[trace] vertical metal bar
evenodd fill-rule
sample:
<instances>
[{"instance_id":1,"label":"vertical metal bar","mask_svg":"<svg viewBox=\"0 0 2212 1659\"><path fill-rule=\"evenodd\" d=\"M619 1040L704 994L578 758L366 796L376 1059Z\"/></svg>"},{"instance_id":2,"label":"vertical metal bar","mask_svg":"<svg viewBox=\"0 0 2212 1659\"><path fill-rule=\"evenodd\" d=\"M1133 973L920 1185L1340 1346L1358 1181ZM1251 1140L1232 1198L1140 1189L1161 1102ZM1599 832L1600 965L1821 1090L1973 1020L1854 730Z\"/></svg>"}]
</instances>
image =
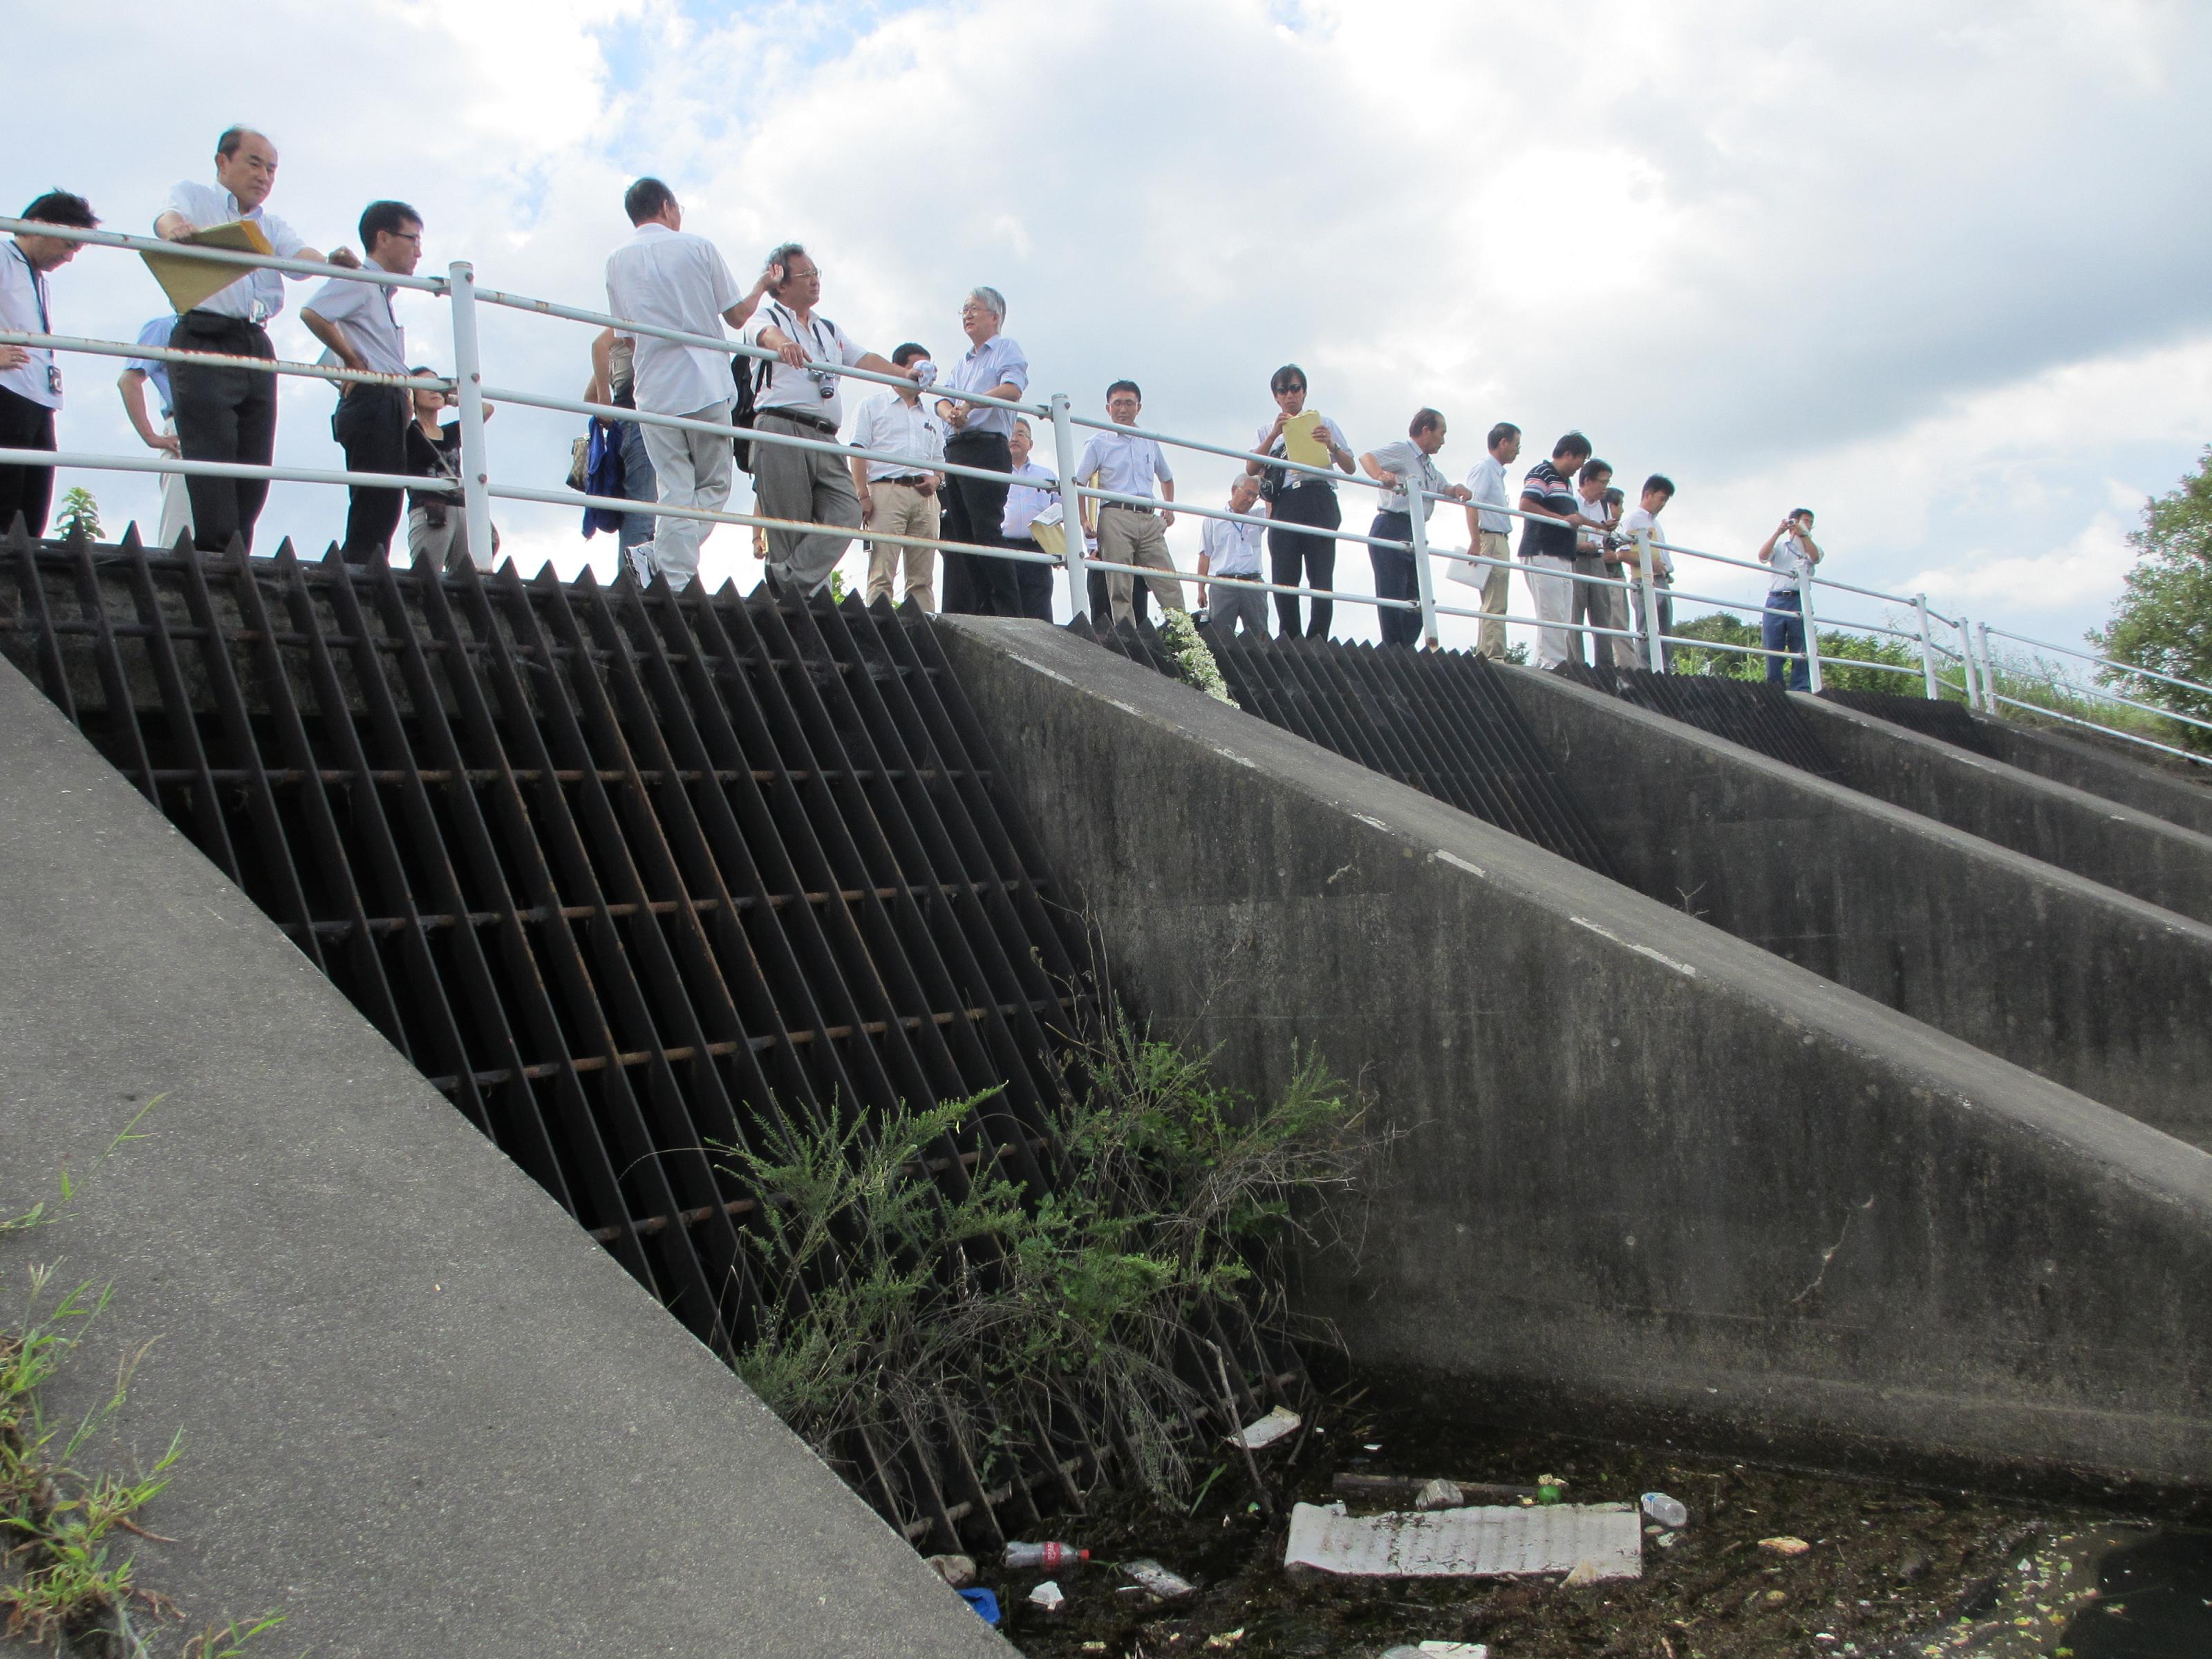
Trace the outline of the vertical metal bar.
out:
<instances>
[{"instance_id":1,"label":"vertical metal bar","mask_svg":"<svg viewBox=\"0 0 2212 1659\"><path fill-rule=\"evenodd\" d=\"M1970 620L1962 613L1958 627L1960 648L1960 653L1967 707L1978 712L1983 708L1978 668L1976 660Z\"/></svg>"},{"instance_id":2,"label":"vertical metal bar","mask_svg":"<svg viewBox=\"0 0 2212 1659\"><path fill-rule=\"evenodd\" d=\"M37 643L46 692L72 725L78 725L78 715L44 588L44 577L40 561L40 544L21 532L0 526L0 532L12 536L9 550L15 554L22 576L24 603Z\"/></svg>"},{"instance_id":3,"label":"vertical metal bar","mask_svg":"<svg viewBox=\"0 0 2212 1659\"><path fill-rule=\"evenodd\" d=\"M1800 611L1805 641L1809 690L1816 696L1822 690L1823 682L1813 595L1814 579L1810 568L1799 572Z\"/></svg>"},{"instance_id":4,"label":"vertical metal bar","mask_svg":"<svg viewBox=\"0 0 2212 1659\"><path fill-rule=\"evenodd\" d=\"M449 266L449 305L454 348L455 379L459 397L465 515L471 558L488 568L492 544L488 453L485 439L482 391L483 379L472 264L459 260Z\"/></svg>"},{"instance_id":5,"label":"vertical metal bar","mask_svg":"<svg viewBox=\"0 0 2212 1659\"><path fill-rule=\"evenodd\" d=\"M72 537L65 550L73 545L81 607L94 632L97 665L108 706L108 719L113 732L107 751L120 769L133 773L142 792L158 809L161 804L153 769L103 593L89 539ZM122 550L128 555L139 550L135 523L126 529Z\"/></svg>"},{"instance_id":6,"label":"vertical metal bar","mask_svg":"<svg viewBox=\"0 0 2212 1659\"><path fill-rule=\"evenodd\" d=\"M1985 712L1994 717L2002 717L2002 706L1998 699L1996 675L1990 653L1987 623L1977 623L1974 627L1979 649L1982 685Z\"/></svg>"},{"instance_id":7,"label":"vertical metal bar","mask_svg":"<svg viewBox=\"0 0 2212 1659\"><path fill-rule=\"evenodd\" d=\"M1066 393L1053 393L1049 404L1054 430L1063 517L1063 565L1066 574L1072 618L1089 617L1088 557L1075 471L1079 457L1071 416L1070 402Z\"/></svg>"},{"instance_id":8,"label":"vertical metal bar","mask_svg":"<svg viewBox=\"0 0 2212 1659\"><path fill-rule=\"evenodd\" d=\"M1638 580L1645 622L1645 639L1649 669L1655 673L1665 672L1663 635L1652 560L1652 547L1649 527L1638 529L1635 538L1638 551Z\"/></svg>"},{"instance_id":9,"label":"vertical metal bar","mask_svg":"<svg viewBox=\"0 0 2212 1659\"><path fill-rule=\"evenodd\" d=\"M1927 598L1923 592L1914 596L1926 700L1935 700L1939 696L1938 678L1935 664Z\"/></svg>"},{"instance_id":10,"label":"vertical metal bar","mask_svg":"<svg viewBox=\"0 0 2212 1659\"><path fill-rule=\"evenodd\" d=\"M1426 514L1428 494L1413 478L1404 482L1408 507L1409 542L1414 565L1422 635L1425 646L1432 649L1438 645L1434 595L1426 534Z\"/></svg>"}]
</instances>

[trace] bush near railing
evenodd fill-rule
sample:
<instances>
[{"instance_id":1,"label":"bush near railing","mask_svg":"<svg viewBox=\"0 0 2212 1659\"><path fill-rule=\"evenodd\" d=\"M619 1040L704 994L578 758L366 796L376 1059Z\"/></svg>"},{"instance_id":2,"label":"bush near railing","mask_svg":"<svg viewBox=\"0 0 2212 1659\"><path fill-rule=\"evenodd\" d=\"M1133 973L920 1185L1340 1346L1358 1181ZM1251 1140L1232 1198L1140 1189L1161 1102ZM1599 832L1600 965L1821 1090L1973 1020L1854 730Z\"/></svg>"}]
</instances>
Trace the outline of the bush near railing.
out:
<instances>
[{"instance_id":1,"label":"bush near railing","mask_svg":"<svg viewBox=\"0 0 2212 1659\"><path fill-rule=\"evenodd\" d=\"M1900 641L1869 638L1838 631L1821 630L1818 637L1825 689L1918 696L1922 688L1918 649ZM1757 681L1765 678L1767 659L1763 655L1677 643L1671 646L1672 672L1681 674L1700 674ZM1713 641L1714 645L1757 647L1761 642L1760 627L1726 612L1714 612L1674 625L1673 635ZM1882 668L1853 668L1853 662L1881 663L1913 671L1911 676Z\"/></svg>"},{"instance_id":2,"label":"bush near railing","mask_svg":"<svg viewBox=\"0 0 2212 1659\"><path fill-rule=\"evenodd\" d=\"M2087 690L2051 659L2032 653L1992 648L1990 668L1997 695L2030 707L2004 706L2003 715L2023 724L2065 733L2081 731L2066 720L2038 720L2037 709L2088 723L2123 736L2212 753L2212 732L2107 701ZM2097 680L2127 696L2151 701L2151 689L2161 684L2109 669L2098 671ZM2156 700L2203 718L2212 718L2212 703L2199 705L2182 701L2191 695L2179 688L2163 687L2166 696Z\"/></svg>"}]
</instances>

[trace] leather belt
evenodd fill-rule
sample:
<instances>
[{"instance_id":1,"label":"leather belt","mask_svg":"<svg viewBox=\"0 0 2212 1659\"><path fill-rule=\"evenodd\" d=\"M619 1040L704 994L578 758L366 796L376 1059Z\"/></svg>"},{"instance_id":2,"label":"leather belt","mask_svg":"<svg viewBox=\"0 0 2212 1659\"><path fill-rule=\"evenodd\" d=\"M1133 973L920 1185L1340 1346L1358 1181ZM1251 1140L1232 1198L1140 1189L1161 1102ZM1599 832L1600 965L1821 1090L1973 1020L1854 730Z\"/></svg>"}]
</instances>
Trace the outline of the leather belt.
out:
<instances>
[{"instance_id":1,"label":"leather belt","mask_svg":"<svg viewBox=\"0 0 2212 1659\"><path fill-rule=\"evenodd\" d=\"M1152 506L1144 506L1116 501L1109 501L1102 504L1106 510L1114 510L1144 514L1152 514L1156 509Z\"/></svg>"},{"instance_id":2,"label":"leather belt","mask_svg":"<svg viewBox=\"0 0 2212 1659\"><path fill-rule=\"evenodd\" d=\"M787 407L776 406L758 410L757 418L771 416L816 429L835 437L840 429L836 424L821 417L800 412Z\"/></svg>"},{"instance_id":3,"label":"leather belt","mask_svg":"<svg viewBox=\"0 0 2212 1659\"><path fill-rule=\"evenodd\" d=\"M872 484L896 484L912 487L916 486L933 475L923 473L881 477L871 480Z\"/></svg>"}]
</instances>

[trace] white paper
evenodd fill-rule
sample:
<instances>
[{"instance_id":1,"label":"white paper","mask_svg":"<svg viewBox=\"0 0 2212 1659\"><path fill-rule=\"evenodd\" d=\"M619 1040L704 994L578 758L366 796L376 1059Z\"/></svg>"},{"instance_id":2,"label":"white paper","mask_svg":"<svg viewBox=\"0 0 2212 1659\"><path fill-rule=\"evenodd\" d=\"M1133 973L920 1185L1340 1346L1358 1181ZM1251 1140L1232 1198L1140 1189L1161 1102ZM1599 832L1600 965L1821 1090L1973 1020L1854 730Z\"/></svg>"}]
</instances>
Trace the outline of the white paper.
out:
<instances>
[{"instance_id":1,"label":"white paper","mask_svg":"<svg viewBox=\"0 0 2212 1659\"><path fill-rule=\"evenodd\" d=\"M1299 1503L1293 1510L1284 1564L1346 1575L1398 1577L1429 1576L1514 1577L1569 1572L1588 1561L1599 1580L1640 1577L1642 1536L1638 1512L1627 1504L1539 1505L1527 1508L1477 1507L1355 1517L1342 1513L1340 1504L1324 1508Z\"/></svg>"},{"instance_id":2,"label":"white paper","mask_svg":"<svg viewBox=\"0 0 2212 1659\"><path fill-rule=\"evenodd\" d=\"M1279 1405L1261 1419L1228 1437L1231 1443L1241 1444L1247 1449L1256 1450L1275 1443L1297 1430L1302 1422L1301 1415Z\"/></svg>"}]
</instances>

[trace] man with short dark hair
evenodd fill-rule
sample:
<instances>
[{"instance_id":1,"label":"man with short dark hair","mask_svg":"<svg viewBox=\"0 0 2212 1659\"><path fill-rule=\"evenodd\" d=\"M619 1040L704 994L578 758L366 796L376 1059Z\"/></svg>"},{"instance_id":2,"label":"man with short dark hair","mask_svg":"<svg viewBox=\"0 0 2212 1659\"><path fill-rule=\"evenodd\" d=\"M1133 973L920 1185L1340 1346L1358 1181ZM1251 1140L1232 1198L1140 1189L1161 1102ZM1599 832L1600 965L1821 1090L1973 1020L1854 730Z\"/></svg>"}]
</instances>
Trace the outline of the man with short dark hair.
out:
<instances>
[{"instance_id":1,"label":"man with short dark hair","mask_svg":"<svg viewBox=\"0 0 2212 1659\"><path fill-rule=\"evenodd\" d=\"M0 343L0 447L52 452L56 449L55 416L63 404L62 376L49 347ZM28 334L53 334L47 276L74 258L81 244L70 239L18 231L0 254L0 329ZM20 513L31 536L43 536L49 514L54 475L52 466L0 465L0 537L7 534ZM57 190L42 194L27 205L21 218L67 228L94 229L99 222L84 198Z\"/></svg>"},{"instance_id":2,"label":"man with short dark hair","mask_svg":"<svg viewBox=\"0 0 2212 1659\"><path fill-rule=\"evenodd\" d=\"M944 390L957 395L940 398L935 406L949 433L946 458L955 464L996 471L1010 471L1014 411L974 402L956 394L971 392L1011 401L1019 400L1028 384L1029 365L1020 345L1002 332L1007 303L997 289L980 285L970 291L961 309L962 327L972 345L949 374ZM1048 566L994 559L985 555L948 551L945 562L945 609L949 612L1006 616L1027 615L1051 621L1052 568ZM948 475L945 514L946 539L989 546L1000 541L1008 487L965 475Z\"/></svg>"},{"instance_id":3,"label":"man with short dark hair","mask_svg":"<svg viewBox=\"0 0 2212 1659\"><path fill-rule=\"evenodd\" d=\"M1644 481L1638 507L1627 513L1618 526L1624 572L1636 585L1631 588L1636 640L1616 641L1615 663L1623 667L1648 667L1651 610L1656 610L1658 632L1662 635L1662 670L1670 665L1674 647L1662 638L1672 631L1671 590L1674 562L1656 520L1675 492L1675 485L1666 476L1654 473ZM1650 549L1653 605L1648 611L1642 580L1641 551L1644 544Z\"/></svg>"},{"instance_id":4,"label":"man with short dark hair","mask_svg":"<svg viewBox=\"0 0 2212 1659\"><path fill-rule=\"evenodd\" d=\"M1575 580L1569 621L1596 629L1624 628L1627 613L1621 590L1601 585L1605 580L1620 578L1619 556L1607 539L1617 516L1606 500L1613 471L1610 464L1595 458L1584 463L1577 476L1576 514L1584 526L1578 533L1574 563ZM1613 661L1613 635L1575 633L1571 649L1577 660L1603 665ZM1591 648L1585 652L1582 642L1589 640Z\"/></svg>"},{"instance_id":5,"label":"man with short dark hair","mask_svg":"<svg viewBox=\"0 0 2212 1659\"><path fill-rule=\"evenodd\" d=\"M1802 589L1825 554L1812 539L1814 514L1808 507L1793 509L1759 549L1758 559L1771 567L1771 585L1762 617L1762 646L1766 654L1765 679L1771 684L1785 684L1790 690L1810 690Z\"/></svg>"},{"instance_id":6,"label":"man with short dark hair","mask_svg":"<svg viewBox=\"0 0 2212 1659\"><path fill-rule=\"evenodd\" d=\"M392 289L358 279L332 278L304 306L301 320L326 349L322 365L404 377L409 373L403 328L395 320ZM347 471L399 476L408 472L407 428L415 417L410 392L399 386L340 381L331 433L343 450ZM404 488L352 484L342 556L349 564L366 565L386 559L404 507ZM360 220L358 232L370 267L396 275L412 275L421 258L422 225L418 213L404 203L382 199L369 205Z\"/></svg>"},{"instance_id":7,"label":"man with short dark hair","mask_svg":"<svg viewBox=\"0 0 2212 1659\"><path fill-rule=\"evenodd\" d=\"M1418 601L1419 574L1411 544L1412 492L1419 489L1424 524L1431 517L1438 496L1466 502L1469 490L1448 483L1431 459L1443 447L1447 431L1446 419L1437 410L1424 407L1409 422L1407 438L1358 458L1368 476L1389 485L1368 533L1371 538L1408 544L1404 549L1369 544L1377 599ZM1377 607L1382 645L1413 646L1421 639L1422 619L1418 608L1395 605Z\"/></svg>"},{"instance_id":8,"label":"man with short dark hair","mask_svg":"<svg viewBox=\"0 0 2212 1659\"><path fill-rule=\"evenodd\" d=\"M862 526L884 533L934 539L939 532L941 472L946 446L944 428L934 412L921 406L920 385L884 391L862 404L851 441L855 449L899 457L893 461L856 454L851 463L854 487L860 497ZM903 558L905 578L900 601L913 599L925 611L934 609L937 550L932 546L884 541L869 541L866 603L893 594ZM918 367L930 362L927 349L910 342L894 349L892 364L927 379Z\"/></svg>"},{"instance_id":9,"label":"man with short dark hair","mask_svg":"<svg viewBox=\"0 0 2212 1659\"><path fill-rule=\"evenodd\" d=\"M1478 653L1494 661L1503 659L1507 645L1504 617L1510 605L1510 520L1507 515L1505 469L1518 458L1521 428L1510 422L1499 422L1488 432L1486 457L1471 469L1465 482L1471 498L1467 511L1471 550L1480 557L1498 561L1490 565L1454 563L1449 579L1480 590L1480 608L1483 614L1478 634Z\"/></svg>"},{"instance_id":10,"label":"man with short dark hair","mask_svg":"<svg viewBox=\"0 0 2212 1659\"><path fill-rule=\"evenodd\" d=\"M665 183L650 176L634 182L623 199L635 233L606 259L605 276L609 311L627 322L720 339L726 324L742 329L752 316L767 283L743 290L711 240L682 230L682 208ZM727 355L708 347L689 345L650 333L617 333L631 342L631 395L638 412L683 418L720 429L729 428L736 389ZM642 430L660 505L717 512L726 507L732 483L733 435L647 422ZM632 575L641 586L661 575L679 592L695 578L711 521L665 513L657 515L653 539L624 549Z\"/></svg>"},{"instance_id":11,"label":"man with short dark hair","mask_svg":"<svg viewBox=\"0 0 2212 1659\"><path fill-rule=\"evenodd\" d=\"M1175 482L1158 442L1126 431L1096 432L1087 443L1075 469L1078 481L1094 480L1096 488L1146 500L1097 501L1098 556L1102 562L1165 574L1146 575L1146 585L1164 611L1187 611L1181 583L1176 578L1164 532L1174 524ZM1107 388L1109 417L1119 427L1133 427L1141 410L1141 392L1134 381L1121 379ZM1129 568L1105 572L1110 619L1117 624L1133 618L1135 575ZM1156 509L1155 500L1170 504Z\"/></svg>"},{"instance_id":12,"label":"man with short dark hair","mask_svg":"<svg viewBox=\"0 0 2212 1659\"><path fill-rule=\"evenodd\" d=\"M1199 557L1200 604L1207 611L1210 631L1222 641L1233 637L1240 623L1247 639L1267 639L1267 593L1261 588L1224 585L1218 580L1209 584L1203 579L1229 577L1255 582L1261 580L1261 547L1267 526L1253 515L1260 505L1260 479L1245 471L1233 475L1227 506L1231 512L1249 519L1244 523L1209 517L1203 521L1201 549Z\"/></svg>"},{"instance_id":13,"label":"man with short dark hair","mask_svg":"<svg viewBox=\"0 0 2212 1659\"><path fill-rule=\"evenodd\" d=\"M751 365L755 374L766 368L765 380L757 380L755 429L835 446L842 425L842 377L819 365L852 367L914 379L913 373L854 344L832 320L815 312L822 293L821 270L803 246L793 240L773 249L763 264L768 300L744 333L749 343L777 353L776 362ZM752 445L756 501L762 516L858 530L861 524L860 504L844 458L824 450L758 441ZM849 533L769 528L767 538L769 568L809 592L824 584L852 542Z\"/></svg>"},{"instance_id":14,"label":"man with short dark hair","mask_svg":"<svg viewBox=\"0 0 2212 1659\"><path fill-rule=\"evenodd\" d=\"M155 234L166 240L185 240L198 231L243 220L254 222L277 257L357 269L359 258L343 246L325 257L264 207L275 183L279 157L272 143L260 131L234 126L221 135L216 148L215 186L180 180L171 191L167 208L155 219ZM263 370L179 362L173 366L171 381L182 456L188 460L268 465L272 459L277 409L275 374ZM305 275L258 268L248 270L179 316L170 343L177 350L274 360L265 324L284 307L284 280L305 281ZM188 479L196 544L202 551L225 553L234 539L242 539L250 551L256 523L268 495L269 480L193 476Z\"/></svg>"},{"instance_id":15,"label":"man with short dark hair","mask_svg":"<svg viewBox=\"0 0 2212 1659\"><path fill-rule=\"evenodd\" d=\"M1549 459L1538 461L1523 477L1519 506L1525 518L1520 555L1535 613L1540 619L1536 665L1549 669L1564 665L1575 636L1565 627L1572 601L1577 497L1571 475L1592 454L1589 441L1578 432L1569 432L1558 441Z\"/></svg>"}]
</instances>

